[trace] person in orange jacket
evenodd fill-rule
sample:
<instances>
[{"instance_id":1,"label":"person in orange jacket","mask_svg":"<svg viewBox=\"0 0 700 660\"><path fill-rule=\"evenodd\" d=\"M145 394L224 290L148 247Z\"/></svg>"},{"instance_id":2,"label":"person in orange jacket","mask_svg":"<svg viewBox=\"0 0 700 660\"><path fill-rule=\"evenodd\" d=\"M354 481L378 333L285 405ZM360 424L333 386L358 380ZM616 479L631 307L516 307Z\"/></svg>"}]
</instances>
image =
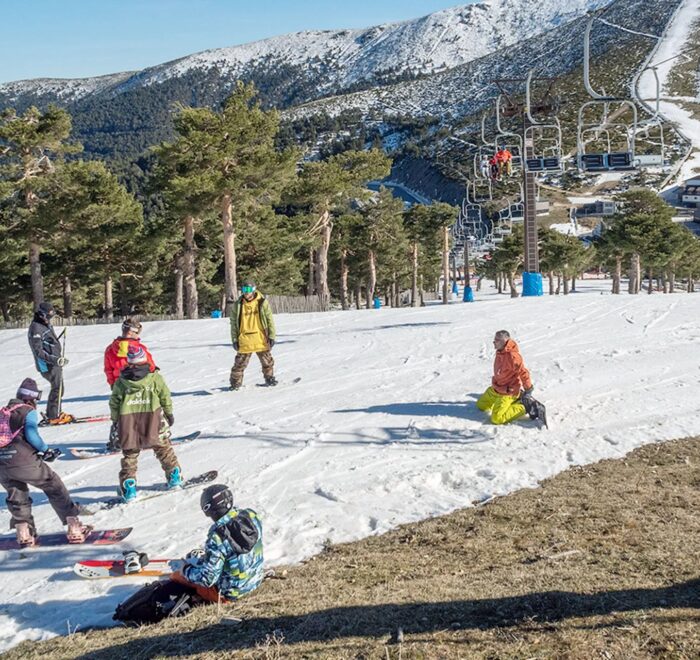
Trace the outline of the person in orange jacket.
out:
<instances>
[{"instance_id":1,"label":"person in orange jacket","mask_svg":"<svg viewBox=\"0 0 700 660\"><path fill-rule=\"evenodd\" d=\"M530 412L529 407L533 386L529 372L525 366L517 344L506 330L500 330L495 335L493 342L496 352L492 384L477 401L477 406L480 410L490 413L492 423L499 425L510 422Z\"/></svg>"},{"instance_id":2,"label":"person in orange jacket","mask_svg":"<svg viewBox=\"0 0 700 660\"><path fill-rule=\"evenodd\" d=\"M127 317L123 322L121 328L121 335L113 340L106 349L104 355L104 371L109 385L111 389L119 378L122 371L127 365L127 354L131 348L134 353L141 347L144 351L150 372L154 372L157 368L152 356L146 347L141 343L140 336L143 324ZM107 451L119 451L119 436L117 423L113 421L107 445Z\"/></svg>"}]
</instances>

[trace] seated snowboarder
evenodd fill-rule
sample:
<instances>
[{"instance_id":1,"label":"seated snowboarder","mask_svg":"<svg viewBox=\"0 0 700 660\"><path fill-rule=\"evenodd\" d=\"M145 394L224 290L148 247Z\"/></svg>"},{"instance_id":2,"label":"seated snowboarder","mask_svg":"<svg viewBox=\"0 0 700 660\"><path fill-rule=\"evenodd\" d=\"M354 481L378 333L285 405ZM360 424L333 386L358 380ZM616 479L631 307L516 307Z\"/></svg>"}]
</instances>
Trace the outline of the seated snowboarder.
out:
<instances>
[{"instance_id":1,"label":"seated snowboarder","mask_svg":"<svg viewBox=\"0 0 700 660\"><path fill-rule=\"evenodd\" d=\"M253 510L234 508L232 491L224 485L209 485L203 492L200 501L202 511L215 523L210 528L204 550L191 551L183 568L172 575L172 580L194 589L199 597L208 602L233 601L258 587L264 578L262 527L260 519Z\"/></svg>"},{"instance_id":2,"label":"seated snowboarder","mask_svg":"<svg viewBox=\"0 0 700 660\"><path fill-rule=\"evenodd\" d=\"M70 543L82 543L92 528L82 525L78 517L79 508L72 500L62 480L46 463L54 460L61 452L57 449L49 449L39 434L38 427L37 404L41 397L41 392L33 379L26 378L21 384L14 399L10 400L7 406L0 409L0 482L7 492L6 504L11 515L10 527L15 529L19 546L33 546L37 537L32 511L32 500L29 496L29 485L43 491L62 523L67 526L67 537Z\"/></svg>"},{"instance_id":3,"label":"seated snowboarder","mask_svg":"<svg viewBox=\"0 0 700 660\"><path fill-rule=\"evenodd\" d=\"M254 283L248 279L241 287L241 297L231 305L230 318L231 336L233 348L236 352L234 363L230 375L230 385L232 390L239 390L242 384L244 372L250 360L252 354L256 353L260 361L266 385L273 386L278 385L274 375L274 361L271 350L275 343L276 331L271 306L264 296L257 290Z\"/></svg>"},{"instance_id":4,"label":"seated snowboarder","mask_svg":"<svg viewBox=\"0 0 700 660\"><path fill-rule=\"evenodd\" d=\"M127 318L123 322L121 328L121 335L113 340L106 349L104 355L104 370L108 384L112 388L123 370L127 365L127 354L130 349L144 348L151 373L158 369L149 351L141 342L140 337L142 326L140 322ZM107 451L119 451L117 423L113 422L110 431Z\"/></svg>"},{"instance_id":5,"label":"seated snowboarder","mask_svg":"<svg viewBox=\"0 0 700 660\"><path fill-rule=\"evenodd\" d=\"M118 492L126 503L136 497L136 476L138 459L141 449L153 449L165 473L168 487L173 488L181 486L183 482L180 466L170 442L170 428L174 423L172 402L169 389L159 371L151 372L145 349L139 346L130 348L127 354L127 365L114 385L109 403L112 422L118 423L119 439L122 455Z\"/></svg>"},{"instance_id":6,"label":"seated snowboarder","mask_svg":"<svg viewBox=\"0 0 700 660\"><path fill-rule=\"evenodd\" d=\"M533 420L539 416L539 404L531 396L534 387L531 380L529 372L525 366L517 344L506 330L500 330L495 335L493 342L496 352L492 384L477 401L477 407L482 411L490 413L492 423L499 425L508 423L526 414Z\"/></svg>"}]
</instances>

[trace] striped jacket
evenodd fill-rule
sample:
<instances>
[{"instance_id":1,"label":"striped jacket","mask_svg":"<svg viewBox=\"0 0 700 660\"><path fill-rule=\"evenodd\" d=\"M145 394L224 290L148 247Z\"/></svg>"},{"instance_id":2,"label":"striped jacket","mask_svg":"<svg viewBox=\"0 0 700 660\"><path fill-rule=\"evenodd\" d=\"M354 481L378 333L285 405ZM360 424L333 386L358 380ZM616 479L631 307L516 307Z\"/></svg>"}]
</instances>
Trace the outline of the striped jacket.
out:
<instances>
[{"instance_id":1,"label":"striped jacket","mask_svg":"<svg viewBox=\"0 0 700 660\"><path fill-rule=\"evenodd\" d=\"M258 587L264 578L263 555L262 524L255 511L248 509L233 509L221 518L210 528L205 547L205 555L193 563L186 564L182 571L185 578L192 583L208 587L216 587L222 597L228 600L234 600Z\"/></svg>"}]
</instances>

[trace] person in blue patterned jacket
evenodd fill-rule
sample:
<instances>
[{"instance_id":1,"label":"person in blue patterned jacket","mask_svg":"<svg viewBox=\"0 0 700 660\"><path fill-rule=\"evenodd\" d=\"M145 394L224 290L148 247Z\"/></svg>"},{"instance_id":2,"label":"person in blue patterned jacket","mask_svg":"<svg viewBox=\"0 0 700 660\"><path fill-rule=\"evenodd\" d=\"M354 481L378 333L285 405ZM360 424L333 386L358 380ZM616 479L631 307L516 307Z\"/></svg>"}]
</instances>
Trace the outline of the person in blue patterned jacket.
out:
<instances>
[{"instance_id":1,"label":"person in blue patterned jacket","mask_svg":"<svg viewBox=\"0 0 700 660\"><path fill-rule=\"evenodd\" d=\"M256 513L250 509L238 509L233 506L233 496L229 488L224 485L211 485L203 491L200 502L203 512L215 522L210 529L204 550L199 549L190 553L183 568L171 576L174 581L194 588L201 598L210 602L233 601L258 587L264 579L262 525Z\"/></svg>"}]
</instances>

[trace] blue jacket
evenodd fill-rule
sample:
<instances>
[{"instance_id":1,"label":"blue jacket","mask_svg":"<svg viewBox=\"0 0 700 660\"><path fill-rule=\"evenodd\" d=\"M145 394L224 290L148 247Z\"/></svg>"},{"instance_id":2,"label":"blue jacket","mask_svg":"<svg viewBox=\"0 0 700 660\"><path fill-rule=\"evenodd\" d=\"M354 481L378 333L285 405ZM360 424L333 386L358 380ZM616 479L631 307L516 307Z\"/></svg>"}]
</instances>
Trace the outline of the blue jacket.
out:
<instances>
[{"instance_id":1,"label":"blue jacket","mask_svg":"<svg viewBox=\"0 0 700 660\"><path fill-rule=\"evenodd\" d=\"M182 575L190 582L207 587L216 587L223 598L230 600L234 600L258 587L264 578L263 557L262 524L255 511L248 509L232 509L210 528L205 547L205 556L192 563L185 564Z\"/></svg>"}]
</instances>

